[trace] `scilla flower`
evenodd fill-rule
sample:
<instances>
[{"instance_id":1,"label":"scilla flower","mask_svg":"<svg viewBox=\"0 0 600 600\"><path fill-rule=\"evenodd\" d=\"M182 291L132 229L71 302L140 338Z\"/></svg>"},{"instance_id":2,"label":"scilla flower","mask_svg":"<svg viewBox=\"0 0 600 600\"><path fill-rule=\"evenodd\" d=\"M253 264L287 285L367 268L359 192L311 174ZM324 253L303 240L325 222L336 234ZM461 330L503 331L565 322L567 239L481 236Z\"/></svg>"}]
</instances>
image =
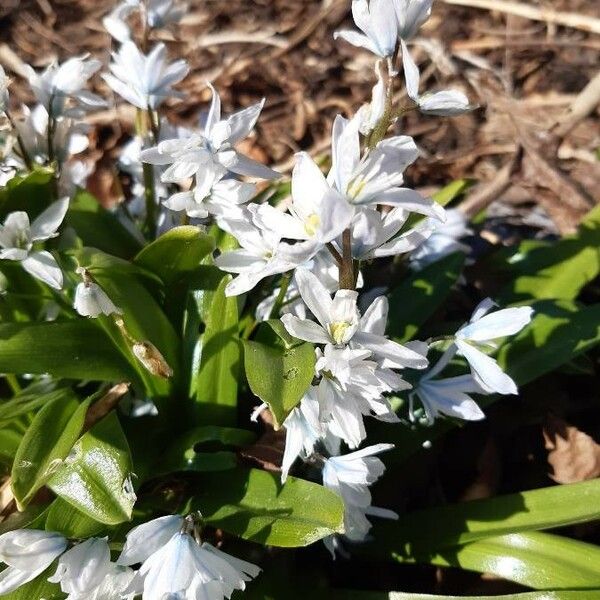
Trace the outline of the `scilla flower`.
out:
<instances>
[{"instance_id":1,"label":"scilla flower","mask_svg":"<svg viewBox=\"0 0 600 600\"><path fill-rule=\"evenodd\" d=\"M230 597L235 589L244 590L246 583L259 574L260 570L257 566L224 553L208 543L198 541L199 533L197 525L193 517L166 516L158 518L136 527L129 532L123 551L117 562L122 565L142 564L138 573L144 579L142 600L162 600L171 594L175 597L187 600L222 600Z\"/></svg>"},{"instance_id":2,"label":"scilla flower","mask_svg":"<svg viewBox=\"0 0 600 600\"><path fill-rule=\"evenodd\" d=\"M64 552L67 546L67 540L60 534L40 530L28 529L19 529L0 535L0 561L8 566L0 572L0 595L8 594L28 582L34 579L49 567L56 558Z\"/></svg>"},{"instance_id":3,"label":"scilla flower","mask_svg":"<svg viewBox=\"0 0 600 600\"><path fill-rule=\"evenodd\" d=\"M67 197L52 204L44 211L30 224L27 213L20 211L9 213L0 229L0 259L19 261L27 272L55 289L61 289L63 282L62 272L55 259L48 251L42 250L33 251L33 246L35 242L43 241L58 236L57 230L64 218L68 208L69 202Z\"/></svg>"},{"instance_id":4,"label":"scilla flower","mask_svg":"<svg viewBox=\"0 0 600 600\"><path fill-rule=\"evenodd\" d=\"M51 583L59 583L62 591L75 599L88 598L103 581L111 568L109 547L106 538L90 538L74 546L62 555L59 560L57 569L54 575L48 579Z\"/></svg>"},{"instance_id":5,"label":"scilla flower","mask_svg":"<svg viewBox=\"0 0 600 600\"><path fill-rule=\"evenodd\" d=\"M419 88L420 76L418 68L411 56L404 41L402 41L402 56L406 87L407 94L417 105L421 113L436 116L456 116L474 109L465 94L457 90L446 90L433 93L427 93L421 96L419 94Z\"/></svg>"},{"instance_id":6,"label":"scilla flower","mask_svg":"<svg viewBox=\"0 0 600 600\"><path fill-rule=\"evenodd\" d=\"M78 313L83 316L95 318L101 315L122 314L121 309L116 306L102 289L93 279L87 269L79 267L75 270L82 278L82 282L77 285L75 295L73 306Z\"/></svg>"},{"instance_id":7,"label":"scilla flower","mask_svg":"<svg viewBox=\"0 0 600 600\"><path fill-rule=\"evenodd\" d=\"M185 60L178 60L172 63L167 63L167 53L165 45L161 43L157 44L148 55L144 55L132 41L125 41L117 53L112 53L113 61L110 65L111 74L103 74L103 78L110 87L127 101L138 108L145 110L150 109L154 110L167 98L176 94L171 87L180 81L187 75L189 68Z\"/></svg>"},{"instance_id":8,"label":"scilla flower","mask_svg":"<svg viewBox=\"0 0 600 600\"><path fill-rule=\"evenodd\" d=\"M365 540L371 527L367 514L383 518L397 519L398 515L390 510L371 506L371 494L368 488L385 472L385 465L375 455L393 448L392 444L377 444L342 456L337 456L326 459L323 468L323 485L340 495L344 503L344 524L345 530L344 537L352 542L360 542ZM336 545L330 537L324 541L332 553Z\"/></svg>"},{"instance_id":9,"label":"scilla flower","mask_svg":"<svg viewBox=\"0 0 600 600\"><path fill-rule=\"evenodd\" d=\"M397 41L397 24L392 0L352 0L352 13L355 24L363 33L346 30L335 32L334 39L341 38L355 46L364 48L383 58L391 57L395 52Z\"/></svg>"},{"instance_id":10,"label":"scilla flower","mask_svg":"<svg viewBox=\"0 0 600 600\"><path fill-rule=\"evenodd\" d=\"M488 314L495 304L491 299L487 298L477 306L469 322L458 330L454 337L454 344L458 353L464 357L469 364L475 381L487 392L495 392L503 394L517 394L517 386L510 376L504 373L496 361L481 351L481 347L495 348L493 340L517 333L530 322L533 314L533 309L529 307L518 307L504 309Z\"/></svg>"},{"instance_id":11,"label":"scilla flower","mask_svg":"<svg viewBox=\"0 0 600 600\"><path fill-rule=\"evenodd\" d=\"M407 40L413 38L423 23L429 19L433 0L393 0L398 28L398 35L401 40Z\"/></svg>"},{"instance_id":12,"label":"scilla flower","mask_svg":"<svg viewBox=\"0 0 600 600\"><path fill-rule=\"evenodd\" d=\"M301 297L318 322L299 318L291 314L282 315L281 320L290 335L311 342L340 346L351 343L355 347L365 348L370 350L374 359L381 362L381 366L387 368L424 368L428 365L426 358L413 350L385 338L384 333L387 314L387 300L383 297L376 299L362 317L357 308L357 292L352 290L338 290L332 299L328 291L314 275L305 269L297 269L296 278Z\"/></svg>"}]
</instances>

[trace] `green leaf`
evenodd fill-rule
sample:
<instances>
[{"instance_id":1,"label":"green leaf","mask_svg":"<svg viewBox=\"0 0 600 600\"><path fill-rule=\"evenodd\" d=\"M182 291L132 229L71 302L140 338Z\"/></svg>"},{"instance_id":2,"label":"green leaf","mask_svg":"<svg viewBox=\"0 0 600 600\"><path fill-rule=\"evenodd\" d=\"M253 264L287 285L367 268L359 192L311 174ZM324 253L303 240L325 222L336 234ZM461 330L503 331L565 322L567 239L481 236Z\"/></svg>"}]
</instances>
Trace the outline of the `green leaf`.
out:
<instances>
[{"instance_id":1,"label":"green leaf","mask_svg":"<svg viewBox=\"0 0 600 600\"><path fill-rule=\"evenodd\" d=\"M55 493L81 512L95 520L110 525L115 525L131 519L135 496L130 488L130 477L132 473L132 461L127 441L114 411L100 421L75 444L68 459L47 484Z\"/></svg>"},{"instance_id":2,"label":"green leaf","mask_svg":"<svg viewBox=\"0 0 600 600\"><path fill-rule=\"evenodd\" d=\"M270 346L253 341L244 341L244 360L246 376L252 392L269 405L274 418L275 426L280 427L285 419L300 401L312 382L316 360L314 348L312 344L305 342L292 347Z\"/></svg>"},{"instance_id":3,"label":"green leaf","mask_svg":"<svg viewBox=\"0 0 600 600\"><path fill-rule=\"evenodd\" d=\"M420 594L397 592L370 592L350 590L332 590L311 596L311 600L433 600L589 600L596 594L600 594L600 588L596 589L578 590L550 590L503 595L485 596L456 596ZM306 598L308 590L304 590L304 598Z\"/></svg>"},{"instance_id":4,"label":"green leaf","mask_svg":"<svg viewBox=\"0 0 600 600\"><path fill-rule=\"evenodd\" d=\"M200 493L192 499L191 510L200 510L206 523L246 539L268 545L287 547L305 546L334 533L343 531L343 503L337 495L320 485L291 477L282 486L277 475L265 471L236 469L238 470L202 475Z\"/></svg>"},{"instance_id":5,"label":"green leaf","mask_svg":"<svg viewBox=\"0 0 600 600\"><path fill-rule=\"evenodd\" d=\"M165 284L169 285L174 283L197 268L202 260L215 249L215 243L212 237L201 232L200 228L193 226L183 226L172 229L141 250L135 258L134 263L143 267L158 275Z\"/></svg>"},{"instance_id":6,"label":"green leaf","mask_svg":"<svg viewBox=\"0 0 600 600\"><path fill-rule=\"evenodd\" d=\"M30 413L51 402L56 398L64 395L68 391L63 388L58 390L46 391L48 387L46 383L41 386L34 384L30 386L9 400L0 403L0 427L4 426L18 417Z\"/></svg>"},{"instance_id":7,"label":"green leaf","mask_svg":"<svg viewBox=\"0 0 600 600\"><path fill-rule=\"evenodd\" d=\"M510 264L511 281L499 295L498 300L504 304L536 298L541 299L575 299L583 287L598 276L600 272L600 207L596 207L583 219L577 233L566 237L554 243L535 241L525 241L513 250L501 252L498 258Z\"/></svg>"},{"instance_id":8,"label":"green leaf","mask_svg":"<svg viewBox=\"0 0 600 600\"><path fill-rule=\"evenodd\" d=\"M433 263L404 279L398 286L394 287L389 297L390 310L388 320L387 333L400 341L408 341L415 335L420 327L444 301L460 276L465 259L464 253L454 253Z\"/></svg>"},{"instance_id":9,"label":"green leaf","mask_svg":"<svg viewBox=\"0 0 600 600\"><path fill-rule=\"evenodd\" d=\"M42 168L38 168L31 173L24 175L18 175L11 179L4 188L0 189L0 220L4 220L8 213L16 211L23 210L27 212L32 220L46 208L52 202L52 190L51 183L53 176L52 170Z\"/></svg>"},{"instance_id":10,"label":"green leaf","mask_svg":"<svg viewBox=\"0 0 600 600\"><path fill-rule=\"evenodd\" d=\"M54 500L50 506L46 517L45 530L60 533L68 538L83 539L94 536L97 536L107 529L106 525L91 518L78 510L61 498L59 497Z\"/></svg>"},{"instance_id":11,"label":"green leaf","mask_svg":"<svg viewBox=\"0 0 600 600\"><path fill-rule=\"evenodd\" d=\"M192 391L198 404L197 419L203 423L226 425L235 423L237 402L240 353L238 333L238 314L237 297L225 297L225 288L232 276L223 276L215 292L198 292L198 308L205 321L205 330L200 339L200 355L198 371L192 382Z\"/></svg>"},{"instance_id":12,"label":"green leaf","mask_svg":"<svg viewBox=\"0 0 600 600\"><path fill-rule=\"evenodd\" d=\"M16 453L23 437L23 433L19 427L16 427L14 423L10 424L5 424L0 430L0 461L10 468L13 464Z\"/></svg>"},{"instance_id":13,"label":"green leaf","mask_svg":"<svg viewBox=\"0 0 600 600\"><path fill-rule=\"evenodd\" d=\"M48 506L38 505L30 505L22 511L17 511L12 513L4 520L0 524L0 534L19 529L29 528L40 529L44 527L45 520L48 510Z\"/></svg>"},{"instance_id":14,"label":"green leaf","mask_svg":"<svg viewBox=\"0 0 600 600\"><path fill-rule=\"evenodd\" d=\"M0 324L0 372L9 373L32 373L41 374L48 373L56 377L100 381L125 380L134 381L138 379L136 373L119 352L105 333L92 320L78 319L63 322L57 321L49 323L8 323Z\"/></svg>"},{"instance_id":15,"label":"green leaf","mask_svg":"<svg viewBox=\"0 0 600 600\"><path fill-rule=\"evenodd\" d=\"M11 475L11 485L15 498L20 509L26 506L36 493L52 476L61 465L80 435L91 398L80 404L74 395L68 388L43 407L35 417L24 435L16 454Z\"/></svg>"},{"instance_id":16,"label":"green leaf","mask_svg":"<svg viewBox=\"0 0 600 600\"><path fill-rule=\"evenodd\" d=\"M439 565L457 566L469 570L485 573L491 573L497 576L535 589L570 588L585 590L589 599L600 597L600 547L590 544L546 533L531 532L524 534L515 534L483 539L457 548L448 549L430 556L416 556L417 562L429 562Z\"/></svg>"},{"instance_id":17,"label":"green leaf","mask_svg":"<svg viewBox=\"0 0 600 600\"><path fill-rule=\"evenodd\" d=\"M179 436L169 447L153 470L153 475L183 471L204 472L225 470L235 468L238 462L234 449L249 445L254 442L256 438L255 434L247 430L227 427L205 426L194 428Z\"/></svg>"},{"instance_id":18,"label":"green leaf","mask_svg":"<svg viewBox=\"0 0 600 600\"><path fill-rule=\"evenodd\" d=\"M507 343L502 346L497 356L498 362L518 384L522 385L534 380L540 376L557 368L600 342L600 304L579 308L574 303L567 301L539 301L530 305L534 308L534 316L529 325Z\"/></svg>"},{"instance_id":19,"label":"green leaf","mask_svg":"<svg viewBox=\"0 0 600 600\"><path fill-rule=\"evenodd\" d=\"M65 219L65 223L73 227L82 241L84 246L90 246L117 256L128 259L133 257L140 249L142 244L119 220L116 215L103 208L98 200L87 191L80 190L71 201L69 210Z\"/></svg>"},{"instance_id":20,"label":"green leaf","mask_svg":"<svg viewBox=\"0 0 600 600\"><path fill-rule=\"evenodd\" d=\"M374 537L378 542L368 550L380 556L391 553L406 556L435 551L484 538L535 530L552 528L589 521L600 518L600 479L578 483L551 487L513 494L416 511L401 516L398 521L376 526Z\"/></svg>"}]
</instances>

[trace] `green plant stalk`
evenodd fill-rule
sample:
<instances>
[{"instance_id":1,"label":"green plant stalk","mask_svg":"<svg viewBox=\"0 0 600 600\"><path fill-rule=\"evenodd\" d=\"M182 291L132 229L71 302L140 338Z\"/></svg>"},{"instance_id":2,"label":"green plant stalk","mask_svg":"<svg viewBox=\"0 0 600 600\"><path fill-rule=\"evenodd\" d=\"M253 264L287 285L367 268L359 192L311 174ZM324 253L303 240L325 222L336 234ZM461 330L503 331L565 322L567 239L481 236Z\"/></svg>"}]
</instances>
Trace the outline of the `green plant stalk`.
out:
<instances>
[{"instance_id":1,"label":"green plant stalk","mask_svg":"<svg viewBox=\"0 0 600 600\"><path fill-rule=\"evenodd\" d=\"M291 274L285 274L282 278L279 292L276 299L269 316L270 319L279 318L279 314L286 294L291 280Z\"/></svg>"},{"instance_id":2,"label":"green plant stalk","mask_svg":"<svg viewBox=\"0 0 600 600\"><path fill-rule=\"evenodd\" d=\"M156 195L154 173L154 169L153 165L143 162L142 164L144 188L144 194L146 213L143 228L145 235L151 240L155 239L157 228L157 216ZM137 135L143 139L148 138L148 122L152 123L151 108L146 111L138 109L136 113L135 125Z\"/></svg>"}]
</instances>

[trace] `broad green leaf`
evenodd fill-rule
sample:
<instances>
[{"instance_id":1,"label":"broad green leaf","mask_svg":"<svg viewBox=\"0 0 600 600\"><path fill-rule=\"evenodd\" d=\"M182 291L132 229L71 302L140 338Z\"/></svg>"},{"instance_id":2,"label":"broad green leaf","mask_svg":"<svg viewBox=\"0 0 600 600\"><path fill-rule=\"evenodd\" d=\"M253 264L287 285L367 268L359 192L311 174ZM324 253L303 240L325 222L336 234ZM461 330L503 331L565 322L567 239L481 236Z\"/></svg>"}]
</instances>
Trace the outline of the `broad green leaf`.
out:
<instances>
[{"instance_id":1,"label":"broad green leaf","mask_svg":"<svg viewBox=\"0 0 600 600\"><path fill-rule=\"evenodd\" d=\"M27 528L43 529L48 510L48 506L31 504L22 511L17 511L12 513L4 520L0 524L0 535L10 531Z\"/></svg>"},{"instance_id":2,"label":"broad green leaf","mask_svg":"<svg viewBox=\"0 0 600 600\"><path fill-rule=\"evenodd\" d=\"M254 442L256 438L255 434L247 430L227 427L205 426L192 429L179 436L164 453L154 469L154 475L182 471L194 471L198 472L211 471L217 471L235 468L238 462L235 449L249 445Z\"/></svg>"},{"instance_id":3,"label":"broad green leaf","mask_svg":"<svg viewBox=\"0 0 600 600\"><path fill-rule=\"evenodd\" d=\"M270 346L253 341L244 341L244 360L246 376L252 392L264 402L268 404L273 415L276 427L280 427L287 416L300 401L312 382L316 359L313 345L309 343L302 343L292 347Z\"/></svg>"},{"instance_id":4,"label":"broad green leaf","mask_svg":"<svg viewBox=\"0 0 600 600\"><path fill-rule=\"evenodd\" d=\"M105 333L93 321L85 319L68 320L48 323L8 323L0 324L0 372L11 373L32 373L41 374L48 373L56 377L100 381L125 380L134 381L138 379L136 373L119 352Z\"/></svg>"},{"instance_id":5,"label":"broad green leaf","mask_svg":"<svg viewBox=\"0 0 600 600\"><path fill-rule=\"evenodd\" d=\"M198 294L199 311L205 322L205 329L200 340L200 355L198 371L192 382L192 391L198 404L197 411L197 418L200 423L227 425L235 423L237 402L240 349L238 334L238 314L237 297L225 297L225 288L231 279L228 274L222 278L215 292L206 291Z\"/></svg>"},{"instance_id":6,"label":"broad green leaf","mask_svg":"<svg viewBox=\"0 0 600 600\"><path fill-rule=\"evenodd\" d=\"M61 498L59 497L53 501L48 510L45 523L45 530L60 533L66 537L78 539L83 539L98 535L107 529L106 525L95 520L78 510Z\"/></svg>"},{"instance_id":7,"label":"broad green leaf","mask_svg":"<svg viewBox=\"0 0 600 600\"><path fill-rule=\"evenodd\" d=\"M430 556L416 556L417 562L431 562L438 565L456 566L465 569L485 573L491 573L499 577L536 589L568 588L586 590L590 599L600 597L600 547L590 544L555 535L536 532L531 532L483 539L457 548L446 549Z\"/></svg>"},{"instance_id":8,"label":"broad green leaf","mask_svg":"<svg viewBox=\"0 0 600 600\"><path fill-rule=\"evenodd\" d=\"M163 355L173 370L178 371L179 340L170 322L154 297L136 276L124 271L123 261L101 252L90 253L90 249L86 249L85 256L89 262L81 264L90 271L94 278L111 299L123 312L123 319L130 334L139 341L147 340L153 343ZM128 265L135 274L137 267L134 265ZM80 253L80 261L83 261L84 255Z\"/></svg>"},{"instance_id":9,"label":"broad green leaf","mask_svg":"<svg viewBox=\"0 0 600 600\"><path fill-rule=\"evenodd\" d=\"M369 551L379 555L392 553L405 556L434 551L484 538L535 530L541 530L590 521L600 518L600 479L584 482L545 488L491 498L437 507L408 513L400 517L398 521L376 526L373 537L377 540L376 544L369 547Z\"/></svg>"},{"instance_id":10,"label":"broad green leaf","mask_svg":"<svg viewBox=\"0 0 600 600\"><path fill-rule=\"evenodd\" d=\"M174 283L197 268L204 257L213 251L215 243L212 237L201 232L200 228L193 226L183 226L172 229L141 250L135 258L134 263L144 267L159 276L164 283L169 285Z\"/></svg>"},{"instance_id":11,"label":"broad green leaf","mask_svg":"<svg viewBox=\"0 0 600 600\"><path fill-rule=\"evenodd\" d=\"M60 600L66 598L65 594L61 592L59 585L47 581L48 577L52 576L56 570L56 561L47 570L32 581L20 587L12 593L2 596L2 600Z\"/></svg>"},{"instance_id":12,"label":"broad green leaf","mask_svg":"<svg viewBox=\"0 0 600 600\"><path fill-rule=\"evenodd\" d=\"M75 229L84 246L90 246L117 256L128 259L133 257L141 248L142 242L133 235L119 220L116 215L103 208L98 200L87 191L80 190L71 201L69 210L64 222Z\"/></svg>"},{"instance_id":13,"label":"broad green leaf","mask_svg":"<svg viewBox=\"0 0 600 600\"><path fill-rule=\"evenodd\" d=\"M17 451L11 474L11 486L19 508L26 506L40 488L48 481L61 465L80 435L91 398L80 404L70 389L64 389L63 393L47 404L38 412L25 434Z\"/></svg>"},{"instance_id":14,"label":"broad green leaf","mask_svg":"<svg viewBox=\"0 0 600 600\"><path fill-rule=\"evenodd\" d=\"M311 596L311 600L591 600L594 594L600 595L600 588L583 590L548 590L504 595L484 596L465 596L420 594L397 592L371 592L351 590L332 590L328 592L324 592ZM309 590L303 590L305 599ZM444 564L440 562L435 564Z\"/></svg>"},{"instance_id":15,"label":"broad green leaf","mask_svg":"<svg viewBox=\"0 0 600 600\"><path fill-rule=\"evenodd\" d=\"M320 485L291 477L282 486L278 475L254 469L249 470L238 469L221 473L206 474L201 477L198 494L192 499L191 510L200 510L206 522L240 537L266 545L286 547L306 546L324 537L343 530L343 503L337 495Z\"/></svg>"},{"instance_id":16,"label":"broad green leaf","mask_svg":"<svg viewBox=\"0 0 600 600\"><path fill-rule=\"evenodd\" d=\"M53 176L53 171L43 168L38 168L31 173L24 175L18 175L8 181L6 187L0 189L0 220L4 221L8 213L15 211L23 210L27 212L32 220L48 206L52 200L52 188L51 183Z\"/></svg>"},{"instance_id":17,"label":"broad green leaf","mask_svg":"<svg viewBox=\"0 0 600 600\"><path fill-rule=\"evenodd\" d=\"M48 485L58 496L89 517L107 525L115 525L131 519L135 496L131 488L132 462L128 444L115 412L109 414L78 440L64 464L51 478Z\"/></svg>"},{"instance_id":18,"label":"broad green leaf","mask_svg":"<svg viewBox=\"0 0 600 600\"><path fill-rule=\"evenodd\" d=\"M509 255L505 252L501 255L511 266L511 281L499 295L498 300L503 303L509 303L527 300L531 298L544 299L575 299L583 287L598 276L600 272L600 207L596 207L584 218L577 233L566 237L554 243L525 241Z\"/></svg>"},{"instance_id":19,"label":"broad green leaf","mask_svg":"<svg viewBox=\"0 0 600 600\"><path fill-rule=\"evenodd\" d=\"M392 337L402 341L410 340L417 332L419 328L445 300L451 289L456 283L460 275L465 259L464 253L454 253L429 265L420 271L412 274L401 282L398 286L394 287L389 297L390 310L388 318L387 333Z\"/></svg>"},{"instance_id":20,"label":"broad green leaf","mask_svg":"<svg viewBox=\"0 0 600 600\"><path fill-rule=\"evenodd\" d=\"M15 456L23 436L23 432L12 423L3 426L0 430L0 462L9 467L10 468L14 461Z\"/></svg>"}]
</instances>

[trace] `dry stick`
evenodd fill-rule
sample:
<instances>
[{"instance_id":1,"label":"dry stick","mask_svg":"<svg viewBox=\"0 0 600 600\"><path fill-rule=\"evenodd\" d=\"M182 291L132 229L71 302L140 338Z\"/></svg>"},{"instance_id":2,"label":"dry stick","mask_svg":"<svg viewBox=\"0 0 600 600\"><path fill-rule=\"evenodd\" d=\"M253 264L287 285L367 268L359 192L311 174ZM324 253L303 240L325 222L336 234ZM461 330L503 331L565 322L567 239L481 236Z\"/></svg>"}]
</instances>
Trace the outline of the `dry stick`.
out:
<instances>
[{"instance_id":1,"label":"dry stick","mask_svg":"<svg viewBox=\"0 0 600 600\"><path fill-rule=\"evenodd\" d=\"M600 70L578 95L572 103L567 112L552 129L552 133L560 138L565 137L574 127L577 123L588 116L597 107L600 102Z\"/></svg>"},{"instance_id":2,"label":"dry stick","mask_svg":"<svg viewBox=\"0 0 600 600\"><path fill-rule=\"evenodd\" d=\"M88 431L92 426L98 422L116 407L121 398L128 392L130 383L119 383L111 388L97 401L90 406L86 414L83 429L84 431Z\"/></svg>"},{"instance_id":3,"label":"dry stick","mask_svg":"<svg viewBox=\"0 0 600 600\"><path fill-rule=\"evenodd\" d=\"M518 16L532 20L564 26L598 34L600 34L600 19L590 16L574 13L557 11L541 7L537 7L508 0L443 0L446 4L470 7L484 9L501 12Z\"/></svg>"}]
</instances>

